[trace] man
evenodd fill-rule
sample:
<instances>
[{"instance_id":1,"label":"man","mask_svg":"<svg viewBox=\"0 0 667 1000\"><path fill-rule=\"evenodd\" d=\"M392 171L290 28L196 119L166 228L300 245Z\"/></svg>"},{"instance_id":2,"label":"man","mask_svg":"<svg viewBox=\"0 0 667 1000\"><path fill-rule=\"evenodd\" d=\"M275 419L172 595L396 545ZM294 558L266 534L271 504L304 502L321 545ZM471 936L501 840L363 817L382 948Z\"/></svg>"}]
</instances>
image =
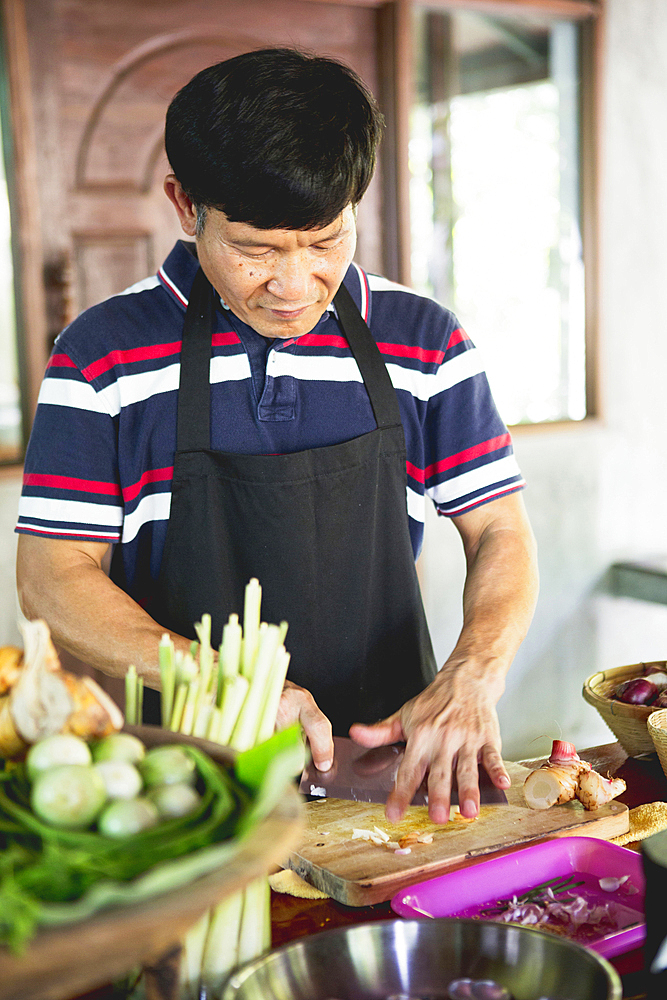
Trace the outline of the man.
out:
<instances>
[{"instance_id":1,"label":"man","mask_svg":"<svg viewBox=\"0 0 667 1000\"><path fill-rule=\"evenodd\" d=\"M201 72L176 96L167 113L166 148L171 168L164 185L188 240L177 244L157 276L85 312L58 338L43 387L28 454L19 518L18 585L23 611L47 619L57 642L84 661L117 677L133 662L149 684L158 687L157 643L166 628L184 650L202 613L211 612L215 641L229 613L242 611L243 588L252 575L262 583L264 621L288 620L291 661L278 721L301 721L317 768L327 770L333 762L332 730L369 747L406 740L404 760L386 810L389 821L399 819L428 770L430 818L448 821L452 774L456 775L462 814L473 817L479 809L478 759L498 787L507 787L496 709L508 668L531 620L536 593L534 545L518 489L523 485L506 429L498 417L477 354L452 315L435 303L361 271L355 264L355 210L372 176L382 123L375 101L352 71L333 61L279 49L247 53ZM413 563L422 543L424 493L455 521L467 555L463 631L448 661L437 673ZM102 569L109 546L114 546L110 577Z\"/></svg>"}]
</instances>

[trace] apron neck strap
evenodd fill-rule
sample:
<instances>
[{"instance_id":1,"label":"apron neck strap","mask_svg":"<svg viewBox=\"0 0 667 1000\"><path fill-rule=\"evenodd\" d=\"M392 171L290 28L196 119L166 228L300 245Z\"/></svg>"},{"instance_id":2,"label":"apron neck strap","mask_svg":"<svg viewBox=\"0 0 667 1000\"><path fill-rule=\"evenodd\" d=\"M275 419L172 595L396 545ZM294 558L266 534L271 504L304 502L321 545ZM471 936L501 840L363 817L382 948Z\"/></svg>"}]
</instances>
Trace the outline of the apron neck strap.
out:
<instances>
[{"instance_id":1,"label":"apron neck strap","mask_svg":"<svg viewBox=\"0 0 667 1000\"><path fill-rule=\"evenodd\" d=\"M379 350L367 324L361 315L348 289L342 283L333 300L342 328L359 369L369 396L378 428L401 425L401 416L396 393Z\"/></svg>"},{"instance_id":2,"label":"apron neck strap","mask_svg":"<svg viewBox=\"0 0 667 1000\"><path fill-rule=\"evenodd\" d=\"M215 292L200 266L194 279L185 316L182 339L180 375L177 410L177 452L210 450L210 367L215 300ZM401 419L397 396L378 347L347 288L341 284L333 300L340 323L363 379L378 427L401 426Z\"/></svg>"},{"instance_id":3,"label":"apron neck strap","mask_svg":"<svg viewBox=\"0 0 667 1000\"><path fill-rule=\"evenodd\" d=\"M195 277L190 294L183 327L177 415L177 452L210 450L210 365L212 344L213 321L215 313L213 288L200 266Z\"/></svg>"}]
</instances>

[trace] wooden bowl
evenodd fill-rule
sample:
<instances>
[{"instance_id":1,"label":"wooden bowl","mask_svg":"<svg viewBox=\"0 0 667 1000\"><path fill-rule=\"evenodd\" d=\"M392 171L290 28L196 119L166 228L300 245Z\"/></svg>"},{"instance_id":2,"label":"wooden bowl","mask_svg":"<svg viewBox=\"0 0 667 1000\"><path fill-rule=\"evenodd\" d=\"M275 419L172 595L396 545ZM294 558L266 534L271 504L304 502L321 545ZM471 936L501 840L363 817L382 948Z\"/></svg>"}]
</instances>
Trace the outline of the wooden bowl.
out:
<instances>
[{"instance_id":1,"label":"wooden bowl","mask_svg":"<svg viewBox=\"0 0 667 1000\"><path fill-rule=\"evenodd\" d=\"M660 763L664 773L667 777L667 709L659 709L652 713L649 718L647 725L654 747L657 752Z\"/></svg>"},{"instance_id":2,"label":"wooden bowl","mask_svg":"<svg viewBox=\"0 0 667 1000\"><path fill-rule=\"evenodd\" d=\"M601 716L628 754L633 757L656 752L654 745L647 727L647 720L655 709L650 706L627 704L611 697L612 691L622 682L631 678L643 676L644 662L609 669L595 673L585 681L582 694L585 700L596 708ZM667 661L651 661L651 665L657 665L667 670Z\"/></svg>"},{"instance_id":3,"label":"wooden bowl","mask_svg":"<svg viewBox=\"0 0 667 1000\"><path fill-rule=\"evenodd\" d=\"M152 997L177 997L176 986L170 981L176 970L167 958L178 955L181 942L189 928L210 908L284 860L298 843L304 824L302 800L295 788L288 787L280 802L268 816L239 843L231 859L222 867L188 884L138 904L106 910L85 921L39 932L23 955L15 956L0 946L0 1000L65 1000L109 983L142 966L154 970ZM222 764L233 760L233 752L216 744L150 726L126 727L148 746L170 743L194 743Z\"/></svg>"}]
</instances>

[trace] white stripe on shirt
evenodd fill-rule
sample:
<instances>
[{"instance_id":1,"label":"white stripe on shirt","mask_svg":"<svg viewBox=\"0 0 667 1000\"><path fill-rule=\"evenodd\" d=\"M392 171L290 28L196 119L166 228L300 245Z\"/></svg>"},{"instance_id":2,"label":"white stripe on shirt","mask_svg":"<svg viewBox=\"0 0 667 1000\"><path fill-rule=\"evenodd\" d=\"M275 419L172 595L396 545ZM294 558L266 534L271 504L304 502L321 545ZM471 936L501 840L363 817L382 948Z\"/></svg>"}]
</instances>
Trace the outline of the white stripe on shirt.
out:
<instances>
[{"instance_id":1,"label":"white stripe on shirt","mask_svg":"<svg viewBox=\"0 0 667 1000\"><path fill-rule=\"evenodd\" d=\"M144 524L156 521L169 519L171 502L171 490L167 492L157 492L148 494L142 498L135 510L127 514L124 521L122 538L123 544L132 541Z\"/></svg>"},{"instance_id":2,"label":"white stripe on shirt","mask_svg":"<svg viewBox=\"0 0 667 1000\"><path fill-rule=\"evenodd\" d=\"M427 494L437 505L445 505L488 485L491 476L496 484L521 475L514 455L509 455L454 477L427 490Z\"/></svg>"},{"instance_id":3,"label":"white stripe on shirt","mask_svg":"<svg viewBox=\"0 0 667 1000\"><path fill-rule=\"evenodd\" d=\"M19 517L55 522L104 525L113 528L119 527L123 521L123 505L104 504L81 501L75 501L58 498L23 496L19 502Z\"/></svg>"}]
</instances>

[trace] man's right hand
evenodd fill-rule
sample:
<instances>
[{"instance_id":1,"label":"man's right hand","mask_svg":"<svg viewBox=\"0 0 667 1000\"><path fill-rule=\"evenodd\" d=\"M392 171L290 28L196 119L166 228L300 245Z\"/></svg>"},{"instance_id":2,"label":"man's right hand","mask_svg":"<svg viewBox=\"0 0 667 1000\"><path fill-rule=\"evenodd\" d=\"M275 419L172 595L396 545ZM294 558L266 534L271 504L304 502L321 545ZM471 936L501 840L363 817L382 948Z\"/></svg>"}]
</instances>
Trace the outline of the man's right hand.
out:
<instances>
[{"instance_id":1,"label":"man's right hand","mask_svg":"<svg viewBox=\"0 0 667 1000\"><path fill-rule=\"evenodd\" d=\"M285 682L277 716L276 728L280 730L298 722L302 727L309 744L314 766L321 771L328 771L333 764L334 748L331 723L318 707L311 693L307 690L289 681Z\"/></svg>"}]
</instances>

